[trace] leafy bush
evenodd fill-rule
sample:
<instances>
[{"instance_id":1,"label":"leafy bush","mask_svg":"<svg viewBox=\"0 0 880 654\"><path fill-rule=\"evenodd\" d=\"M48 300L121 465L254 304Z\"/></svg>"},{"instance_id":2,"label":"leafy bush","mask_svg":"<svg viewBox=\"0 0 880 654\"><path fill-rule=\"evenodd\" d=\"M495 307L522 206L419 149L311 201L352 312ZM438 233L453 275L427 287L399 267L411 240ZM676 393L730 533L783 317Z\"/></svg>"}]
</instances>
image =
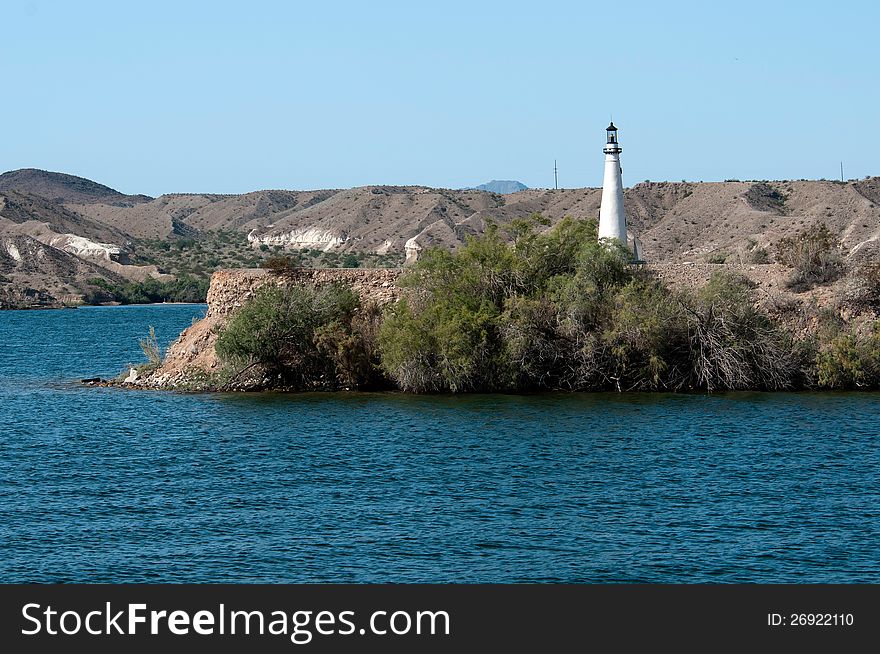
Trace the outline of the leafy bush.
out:
<instances>
[{"instance_id":1,"label":"leafy bush","mask_svg":"<svg viewBox=\"0 0 880 654\"><path fill-rule=\"evenodd\" d=\"M358 308L352 315L348 326L338 321L325 324L315 331L315 344L319 351L329 357L335 368L336 379L339 386L346 388L376 388L387 385L379 363L379 356L377 346L378 332L382 317L382 310L374 301Z\"/></svg>"},{"instance_id":2,"label":"leafy bush","mask_svg":"<svg viewBox=\"0 0 880 654\"><path fill-rule=\"evenodd\" d=\"M816 371L816 380L819 386L834 389L875 388L880 384L880 323L875 323L872 334L861 338L854 334L843 331L821 346L817 354L815 363Z\"/></svg>"},{"instance_id":3,"label":"leafy bush","mask_svg":"<svg viewBox=\"0 0 880 654\"><path fill-rule=\"evenodd\" d=\"M374 355L375 348L370 339L375 329L373 323L376 310L361 311L358 297L350 288L336 284L315 287L294 285L262 287L230 320L218 337L215 350L222 361L235 369L228 383L256 386L266 385L300 389L320 388L361 387L376 384L380 377Z\"/></svg>"},{"instance_id":4,"label":"leafy bush","mask_svg":"<svg viewBox=\"0 0 880 654\"><path fill-rule=\"evenodd\" d=\"M615 310L610 324L603 333L604 340L610 347L607 367L617 389L634 390L681 389L688 385L690 380L687 374L689 353L684 308L680 297L671 293L655 280L637 279L622 289L615 298Z\"/></svg>"},{"instance_id":5,"label":"leafy bush","mask_svg":"<svg viewBox=\"0 0 880 654\"><path fill-rule=\"evenodd\" d=\"M346 268L356 268L360 266L360 258L356 254L350 253L344 256L341 262L341 267Z\"/></svg>"},{"instance_id":6,"label":"leafy bush","mask_svg":"<svg viewBox=\"0 0 880 654\"><path fill-rule=\"evenodd\" d=\"M564 333L563 321L595 322L616 288L628 281L633 273L628 264L629 253L620 245L597 243L595 221L564 220L547 234L536 234L535 228L546 221L536 215L529 220L514 222L509 228L513 246L503 238L497 226L491 224L482 238L472 238L456 253L435 249L427 250L401 284L412 289L411 298L391 308L378 336L384 370L404 390L419 392L446 391L507 391L538 387L578 386L577 373L568 366L578 346ZM562 298L570 311L561 313L555 298Z\"/></svg>"},{"instance_id":7,"label":"leafy bush","mask_svg":"<svg viewBox=\"0 0 880 654\"><path fill-rule=\"evenodd\" d=\"M629 265L629 254L623 247L597 242L594 221L564 221L545 234L537 234L533 228L541 221L535 220L512 226L513 246L507 244L493 227L483 238L469 240L457 253L429 250L402 282L412 289L410 299L390 308L379 335L382 364L388 374L403 390L419 392L504 391L549 388L579 390L638 390L700 388L714 390L747 388L792 388L800 382L800 360L790 340L752 303L750 287L743 279L717 272L700 293L675 293Z\"/></svg>"},{"instance_id":8,"label":"leafy bush","mask_svg":"<svg viewBox=\"0 0 880 654\"><path fill-rule=\"evenodd\" d=\"M798 290L805 290L815 285L831 282L838 278L843 271L843 266L839 239L822 223L806 229L794 236L782 239L777 245L777 260L794 268L794 273L788 281L789 287Z\"/></svg>"}]
</instances>

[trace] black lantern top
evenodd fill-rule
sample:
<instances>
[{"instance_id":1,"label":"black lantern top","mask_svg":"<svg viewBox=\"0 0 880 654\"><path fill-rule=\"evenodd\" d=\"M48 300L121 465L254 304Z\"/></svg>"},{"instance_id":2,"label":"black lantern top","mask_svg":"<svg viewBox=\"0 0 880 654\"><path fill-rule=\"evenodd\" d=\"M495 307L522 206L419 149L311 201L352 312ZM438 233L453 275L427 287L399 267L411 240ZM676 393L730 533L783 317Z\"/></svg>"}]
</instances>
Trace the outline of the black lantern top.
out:
<instances>
[{"instance_id":1,"label":"black lantern top","mask_svg":"<svg viewBox=\"0 0 880 654\"><path fill-rule=\"evenodd\" d=\"M609 126L606 129L607 133L607 143L612 144L617 144L617 132L618 130L616 126L611 122Z\"/></svg>"}]
</instances>

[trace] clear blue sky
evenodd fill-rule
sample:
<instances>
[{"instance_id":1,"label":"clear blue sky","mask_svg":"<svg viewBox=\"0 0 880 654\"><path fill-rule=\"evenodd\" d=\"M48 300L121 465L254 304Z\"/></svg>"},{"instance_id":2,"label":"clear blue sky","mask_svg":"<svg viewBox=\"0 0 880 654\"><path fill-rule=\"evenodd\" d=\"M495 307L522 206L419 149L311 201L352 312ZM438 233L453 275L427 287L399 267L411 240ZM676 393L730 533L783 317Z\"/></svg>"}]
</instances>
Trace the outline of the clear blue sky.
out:
<instances>
[{"instance_id":1,"label":"clear blue sky","mask_svg":"<svg viewBox=\"0 0 880 654\"><path fill-rule=\"evenodd\" d=\"M130 193L158 194L177 191L240 192L263 188L337 188L378 183L463 187L493 179L517 179L533 187L553 185L553 160L558 159L561 187L600 186L604 130L611 114L620 128L625 185L651 180L837 178L841 159L849 178L880 174L880 88L878 81L880 9L877 2L478 2L273 2L265 1L163 2L4 0L0 47L0 170L35 167L82 175Z\"/></svg>"}]
</instances>

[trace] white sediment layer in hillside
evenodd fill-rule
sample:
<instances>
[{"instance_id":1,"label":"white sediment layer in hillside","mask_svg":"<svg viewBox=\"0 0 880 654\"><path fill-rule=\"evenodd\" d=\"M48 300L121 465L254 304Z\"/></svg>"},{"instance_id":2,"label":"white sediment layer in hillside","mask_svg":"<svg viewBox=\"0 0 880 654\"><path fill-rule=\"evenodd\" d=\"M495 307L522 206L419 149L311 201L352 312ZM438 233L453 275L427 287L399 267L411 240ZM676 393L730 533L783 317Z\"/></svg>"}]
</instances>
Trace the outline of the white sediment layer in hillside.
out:
<instances>
[{"instance_id":1,"label":"white sediment layer in hillside","mask_svg":"<svg viewBox=\"0 0 880 654\"><path fill-rule=\"evenodd\" d=\"M52 237L45 241L46 244L79 257L86 257L99 258L107 260L111 260L112 255L117 255L121 253L121 248L113 244L100 243L72 234L61 234Z\"/></svg>"},{"instance_id":2,"label":"white sediment layer in hillside","mask_svg":"<svg viewBox=\"0 0 880 654\"><path fill-rule=\"evenodd\" d=\"M297 229L287 232L272 234L258 235L254 229L247 236L249 242L257 245L262 244L270 246L281 246L286 248L307 249L318 249L324 251L329 251L343 244L345 239L329 231L313 227L303 229Z\"/></svg>"},{"instance_id":3,"label":"white sediment layer in hillside","mask_svg":"<svg viewBox=\"0 0 880 654\"><path fill-rule=\"evenodd\" d=\"M18 261L22 261L22 256L19 251L17 247L14 243L10 241L6 241L5 246L6 251L13 260Z\"/></svg>"}]
</instances>

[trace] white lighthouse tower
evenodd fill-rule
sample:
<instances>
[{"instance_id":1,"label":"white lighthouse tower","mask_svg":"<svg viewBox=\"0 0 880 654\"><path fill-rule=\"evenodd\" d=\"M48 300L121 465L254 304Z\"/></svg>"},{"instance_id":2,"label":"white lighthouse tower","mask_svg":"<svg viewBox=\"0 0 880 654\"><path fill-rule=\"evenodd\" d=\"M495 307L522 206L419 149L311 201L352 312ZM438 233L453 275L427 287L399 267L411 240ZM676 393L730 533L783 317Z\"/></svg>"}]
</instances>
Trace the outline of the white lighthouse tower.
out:
<instances>
[{"instance_id":1,"label":"white lighthouse tower","mask_svg":"<svg viewBox=\"0 0 880 654\"><path fill-rule=\"evenodd\" d=\"M603 151L605 155L605 161L603 187L601 201L598 235L599 239L608 238L618 239L623 245L628 246L627 225L623 196L622 173L620 162L620 154L623 150L619 145L616 128L612 121L607 130L607 141Z\"/></svg>"}]
</instances>

